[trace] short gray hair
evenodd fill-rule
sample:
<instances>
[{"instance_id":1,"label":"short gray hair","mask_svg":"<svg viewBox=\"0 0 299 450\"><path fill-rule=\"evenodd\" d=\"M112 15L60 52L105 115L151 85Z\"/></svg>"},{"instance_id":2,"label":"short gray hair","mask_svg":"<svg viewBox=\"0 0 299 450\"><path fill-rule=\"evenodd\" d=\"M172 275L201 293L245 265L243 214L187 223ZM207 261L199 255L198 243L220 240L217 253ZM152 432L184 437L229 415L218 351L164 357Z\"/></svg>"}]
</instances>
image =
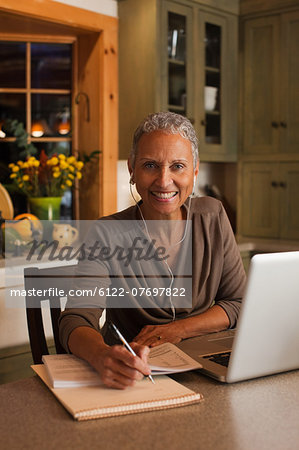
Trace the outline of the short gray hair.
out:
<instances>
[{"instance_id":1,"label":"short gray hair","mask_svg":"<svg viewBox=\"0 0 299 450\"><path fill-rule=\"evenodd\" d=\"M194 129L189 119L181 115L171 112L159 112L148 115L140 124L135 131L133 139L132 147L129 158L132 168L134 168L136 155L137 155L138 142L143 134L148 134L152 132L160 130L170 134L178 134L191 142L194 170L198 160L198 140Z\"/></svg>"}]
</instances>

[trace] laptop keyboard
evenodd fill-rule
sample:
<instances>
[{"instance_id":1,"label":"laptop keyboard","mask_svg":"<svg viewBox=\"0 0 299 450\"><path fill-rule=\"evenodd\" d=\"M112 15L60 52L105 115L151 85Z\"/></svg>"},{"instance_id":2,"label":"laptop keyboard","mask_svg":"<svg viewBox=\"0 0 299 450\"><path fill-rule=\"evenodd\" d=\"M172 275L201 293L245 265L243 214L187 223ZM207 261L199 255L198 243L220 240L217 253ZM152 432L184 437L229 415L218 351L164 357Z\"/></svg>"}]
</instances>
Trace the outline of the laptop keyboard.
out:
<instances>
[{"instance_id":1,"label":"laptop keyboard","mask_svg":"<svg viewBox=\"0 0 299 450\"><path fill-rule=\"evenodd\" d=\"M209 355L203 356L203 358L208 359L213 362L219 364L223 366L228 367L230 355L231 355L231 352L224 352L219 354Z\"/></svg>"}]
</instances>

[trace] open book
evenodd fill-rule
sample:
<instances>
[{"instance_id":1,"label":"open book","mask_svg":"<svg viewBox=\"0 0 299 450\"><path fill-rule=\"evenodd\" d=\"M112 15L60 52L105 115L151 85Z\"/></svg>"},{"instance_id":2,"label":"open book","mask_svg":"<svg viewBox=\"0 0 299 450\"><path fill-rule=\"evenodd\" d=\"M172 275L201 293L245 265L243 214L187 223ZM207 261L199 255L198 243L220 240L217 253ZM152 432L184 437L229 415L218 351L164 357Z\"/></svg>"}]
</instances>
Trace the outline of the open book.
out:
<instances>
[{"instance_id":1,"label":"open book","mask_svg":"<svg viewBox=\"0 0 299 450\"><path fill-rule=\"evenodd\" d=\"M101 383L98 373L85 361L73 355L65 354L58 354L54 355L44 355L43 359L52 387L56 388L90 386L102 384ZM152 371L151 375L162 375L187 371L197 369L203 367L181 350L174 345L169 343L165 343L157 347L152 348L149 355L149 364Z\"/></svg>"},{"instance_id":2,"label":"open book","mask_svg":"<svg viewBox=\"0 0 299 450\"><path fill-rule=\"evenodd\" d=\"M151 383L148 379L144 379L136 383L134 387L129 387L124 390L110 389L103 385L53 389L44 364L31 366L33 369L49 388L70 414L78 421L92 419L122 415L155 410L158 409L165 409L197 403L202 400L202 395L189 389L166 376L157 377L155 384Z\"/></svg>"}]
</instances>

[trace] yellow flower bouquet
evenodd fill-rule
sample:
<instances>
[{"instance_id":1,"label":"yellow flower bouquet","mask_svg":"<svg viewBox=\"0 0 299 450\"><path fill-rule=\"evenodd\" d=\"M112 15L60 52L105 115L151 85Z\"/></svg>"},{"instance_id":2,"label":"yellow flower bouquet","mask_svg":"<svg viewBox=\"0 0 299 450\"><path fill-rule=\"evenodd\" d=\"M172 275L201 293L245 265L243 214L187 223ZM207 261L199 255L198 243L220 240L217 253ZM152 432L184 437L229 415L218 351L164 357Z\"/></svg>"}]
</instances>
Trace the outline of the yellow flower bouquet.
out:
<instances>
[{"instance_id":1,"label":"yellow flower bouquet","mask_svg":"<svg viewBox=\"0 0 299 450\"><path fill-rule=\"evenodd\" d=\"M25 161L19 161L9 164L11 172L10 177L16 185L20 191L28 197L59 197L63 195L64 191L73 187L75 180L80 180L82 177L83 162L78 160L73 156L68 157L63 154L54 155L49 158L42 149L39 159L32 156L28 157Z\"/></svg>"}]
</instances>

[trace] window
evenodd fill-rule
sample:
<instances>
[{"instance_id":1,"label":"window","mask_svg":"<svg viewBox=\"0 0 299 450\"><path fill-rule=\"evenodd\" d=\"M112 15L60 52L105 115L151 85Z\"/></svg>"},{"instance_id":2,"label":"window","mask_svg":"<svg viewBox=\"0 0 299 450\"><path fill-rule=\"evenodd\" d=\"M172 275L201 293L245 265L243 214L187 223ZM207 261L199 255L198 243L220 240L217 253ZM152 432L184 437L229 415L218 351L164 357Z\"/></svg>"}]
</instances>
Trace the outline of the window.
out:
<instances>
[{"instance_id":1,"label":"window","mask_svg":"<svg viewBox=\"0 0 299 450\"><path fill-rule=\"evenodd\" d=\"M12 197L16 214L26 211L27 207L25 198L13 191L10 184L8 164L25 158L24 148L17 146L15 134L11 133L4 133L2 126L7 119L16 120L21 123L28 134L28 142L33 144L37 152L36 157L43 150L49 155L56 153L71 154L73 146L72 121L71 107L72 103L72 51L73 45L71 41L62 43L35 41L28 42L8 41L1 40L0 46L0 181L9 191ZM61 218L72 218L72 199L69 192L64 197L62 203Z\"/></svg>"}]
</instances>

